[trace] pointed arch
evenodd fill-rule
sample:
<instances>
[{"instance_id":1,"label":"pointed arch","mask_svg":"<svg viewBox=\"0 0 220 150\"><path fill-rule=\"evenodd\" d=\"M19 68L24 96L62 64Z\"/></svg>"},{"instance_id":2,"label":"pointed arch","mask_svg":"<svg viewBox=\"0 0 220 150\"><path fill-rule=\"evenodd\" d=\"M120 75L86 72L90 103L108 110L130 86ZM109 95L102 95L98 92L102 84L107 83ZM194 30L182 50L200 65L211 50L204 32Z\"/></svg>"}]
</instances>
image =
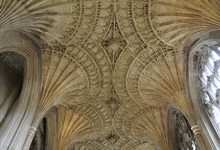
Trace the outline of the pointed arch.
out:
<instances>
[{"instance_id":1,"label":"pointed arch","mask_svg":"<svg viewBox=\"0 0 220 150\"><path fill-rule=\"evenodd\" d=\"M24 58L24 75L23 84L21 92L19 99L15 105L14 109L10 110L9 114L13 118L9 120L6 119L1 125L0 131L1 135L0 137L1 143L0 147L4 149L4 148L13 149L20 149L25 141L25 137L27 136L28 130L31 124L36 108L38 100L39 90L40 92L41 76L41 55L40 50L36 44L26 35L16 31L9 31L5 32L0 33L1 38L0 53L8 51L17 53Z\"/></svg>"},{"instance_id":2,"label":"pointed arch","mask_svg":"<svg viewBox=\"0 0 220 150\"><path fill-rule=\"evenodd\" d=\"M215 149L217 150L220 146L219 141L219 137L210 120L210 118L206 112L205 105L203 104L201 92L201 87L199 75L200 75L199 70L199 57L201 56L201 52L205 51L214 45L218 44L219 43L220 45L220 30L215 30L217 31L208 32L201 34L195 36L191 38L192 43L190 47L189 45L188 60L187 59L188 66L187 73L188 79L188 89L190 98L197 117L198 117L198 124L201 129L201 133L204 140L206 144L211 146L211 149Z\"/></svg>"}]
</instances>

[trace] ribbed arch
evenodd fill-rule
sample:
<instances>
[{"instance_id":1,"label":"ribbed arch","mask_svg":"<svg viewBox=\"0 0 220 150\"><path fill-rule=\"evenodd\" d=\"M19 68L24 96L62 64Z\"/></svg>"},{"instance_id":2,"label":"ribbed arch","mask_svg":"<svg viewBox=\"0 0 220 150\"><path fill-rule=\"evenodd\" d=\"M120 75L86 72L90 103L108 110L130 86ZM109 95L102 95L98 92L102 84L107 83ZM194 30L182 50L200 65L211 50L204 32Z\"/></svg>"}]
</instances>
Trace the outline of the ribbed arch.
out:
<instances>
[{"instance_id":1,"label":"ribbed arch","mask_svg":"<svg viewBox=\"0 0 220 150\"><path fill-rule=\"evenodd\" d=\"M11 121L7 122L7 119L2 123L0 131L1 133L1 146L3 149L7 147L7 148L12 149L16 148L17 149L21 149L25 140L26 135L27 137L28 130L31 124L38 100L38 95L41 82L41 55L39 49L33 41L28 37L22 33L13 31L7 32L1 32L1 43L0 52L14 52L20 54L24 59L24 72L23 87L19 99L16 104L15 108L8 114L13 116Z\"/></svg>"}]
</instances>

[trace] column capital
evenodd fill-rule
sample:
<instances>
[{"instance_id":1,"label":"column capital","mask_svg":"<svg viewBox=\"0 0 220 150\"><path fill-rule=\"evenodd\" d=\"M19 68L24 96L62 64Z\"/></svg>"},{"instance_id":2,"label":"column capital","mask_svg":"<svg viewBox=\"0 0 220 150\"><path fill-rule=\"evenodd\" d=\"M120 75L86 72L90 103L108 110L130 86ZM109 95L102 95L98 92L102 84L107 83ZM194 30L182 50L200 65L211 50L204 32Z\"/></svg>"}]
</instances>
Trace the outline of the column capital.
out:
<instances>
[{"instance_id":1,"label":"column capital","mask_svg":"<svg viewBox=\"0 0 220 150\"><path fill-rule=\"evenodd\" d=\"M35 127L31 126L30 127L28 131L28 135L33 136L34 136L37 130Z\"/></svg>"},{"instance_id":2,"label":"column capital","mask_svg":"<svg viewBox=\"0 0 220 150\"><path fill-rule=\"evenodd\" d=\"M193 125L191 128L191 129L195 135L200 134L201 134L199 125Z\"/></svg>"}]
</instances>

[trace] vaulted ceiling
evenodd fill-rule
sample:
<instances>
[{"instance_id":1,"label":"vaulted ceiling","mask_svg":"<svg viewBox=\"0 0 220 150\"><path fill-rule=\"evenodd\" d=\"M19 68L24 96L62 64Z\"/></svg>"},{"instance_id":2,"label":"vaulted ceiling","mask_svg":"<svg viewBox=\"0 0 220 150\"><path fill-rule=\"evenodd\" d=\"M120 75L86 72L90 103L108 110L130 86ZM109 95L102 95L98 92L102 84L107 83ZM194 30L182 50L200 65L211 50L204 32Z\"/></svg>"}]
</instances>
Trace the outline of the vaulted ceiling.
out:
<instances>
[{"instance_id":1,"label":"vaulted ceiling","mask_svg":"<svg viewBox=\"0 0 220 150\"><path fill-rule=\"evenodd\" d=\"M157 146L164 150L169 150L168 137L167 114L170 106L177 107L191 122L194 116L187 91L186 76L186 58L189 44L193 42L191 37L201 33L220 29L220 0L215 0L4 0L0 2L1 8L1 32L5 31L14 30L24 33L37 43L42 53L42 79L40 97L35 118L40 121L52 107L57 107L58 111L58 141L58 149L63 150L68 147L79 147L90 150L122 150L133 149L140 150L149 149L155 150Z\"/></svg>"}]
</instances>

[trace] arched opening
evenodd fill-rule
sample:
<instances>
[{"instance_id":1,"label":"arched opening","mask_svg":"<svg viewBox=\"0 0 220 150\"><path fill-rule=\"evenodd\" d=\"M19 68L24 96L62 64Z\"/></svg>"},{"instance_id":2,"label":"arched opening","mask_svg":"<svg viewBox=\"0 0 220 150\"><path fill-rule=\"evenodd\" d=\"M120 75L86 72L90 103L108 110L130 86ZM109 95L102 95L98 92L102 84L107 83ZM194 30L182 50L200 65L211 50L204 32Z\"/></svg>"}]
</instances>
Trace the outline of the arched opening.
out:
<instances>
[{"instance_id":1,"label":"arched opening","mask_svg":"<svg viewBox=\"0 0 220 150\"><path fill-rule=\"evenodd\" d=\"M3 73L1 77L8 82L15 81L20 77L20 85L17 90L17 94L12 94L8 93L10 97L14 95L8 107L4 107L5 113L2 118L0 130L0 147L3 149L21 149L25 141L25 138L28 134L28 129L30 128L36 108L38 102L38 98L40 90L41 80L41 52L38 46L27 36L19 32L15 31L10 31L6 32L1 32L0 37L1 38L0 51L2 60L1 61L1 65L5 67L4 71L7 70L6 72L1 72ZM6 82L1 84L1 89L10 89L14 84L9 85L8 86ZM5 95L3 99L2 97L2 102L9 102L8 100L5 100ZM5 73L9 71L11 73ZM16 86L12 87L15 88Z\"/></svg>"},{"instance_id":2,"label":"arched opening","mask_svg":"<svg viewBox=\"0 0 220 150\"><path fill-rule=\"evenodd\" d=\"M47 132L46 127L46 120L44 117L38 126L37 130L33 139L29 150L44 150L46 145L46 136Z\"/></svg>"},{"instance_id":3,"label":"arched opening","mask_svg":"<svg viewBox=\"0 0 220 150\"><path fill-rule=\"evenodd\" d=\"M214 149L218 149L220 147L219 140L220 136L219 132L220 128L220 120L219 116L220 112L219 97L220 81L218 84L219 76L219 71L220 53L219 49L220 43L220 31L214 31L198 36L196 41L192 44L189 50L188 59L188 87L190 98L192 102L196 115L198 118L198 124L200 127L202 136L207 140L205 143L210 146Z\"/></svg>"},{"instance_id":4,"label":"arched opening","mask_svg":"<svg viewBox=\"0 0 220 150\"><path fill-rule=\"evenodd\" d=\"M0 95L0 125L6 118L6 117L10 119L13 116L8 115L11 109L14 109L17 102L18 102L20 93L21 93L23 79L24 71L24 58L20 55L18 53L12 52L3 52L1 53L0 54L0 88L1 86Z\"/></svg>"},{"instance_id":5,"label":"arched opening","mask_svg":"<svg viewBox=\"0 0 220 150\"><path fill-rule=\"evenodd\" d=\"M28 146L29 150L45 150L50 149L52 150L57 148L57 140L58 128L57 115L58 111L56 107L52 107L43 117L43 118L39 123L34 136L32 140L31 138L32 141L30 141L30 145Z\"/></svg>"},{"instance_id":6,"label":"arched opening","mask_svg":"<svg viewBox=\"0 0 220 150\"><path fill-rule=\"evenodd\" d=\"M198 150L193 133L189 124L187 120L183 114L178 110L174 108L170 108L169 113L168 129L169 135L169 147L173 150Z\"/></svg>"}]
</instances>

